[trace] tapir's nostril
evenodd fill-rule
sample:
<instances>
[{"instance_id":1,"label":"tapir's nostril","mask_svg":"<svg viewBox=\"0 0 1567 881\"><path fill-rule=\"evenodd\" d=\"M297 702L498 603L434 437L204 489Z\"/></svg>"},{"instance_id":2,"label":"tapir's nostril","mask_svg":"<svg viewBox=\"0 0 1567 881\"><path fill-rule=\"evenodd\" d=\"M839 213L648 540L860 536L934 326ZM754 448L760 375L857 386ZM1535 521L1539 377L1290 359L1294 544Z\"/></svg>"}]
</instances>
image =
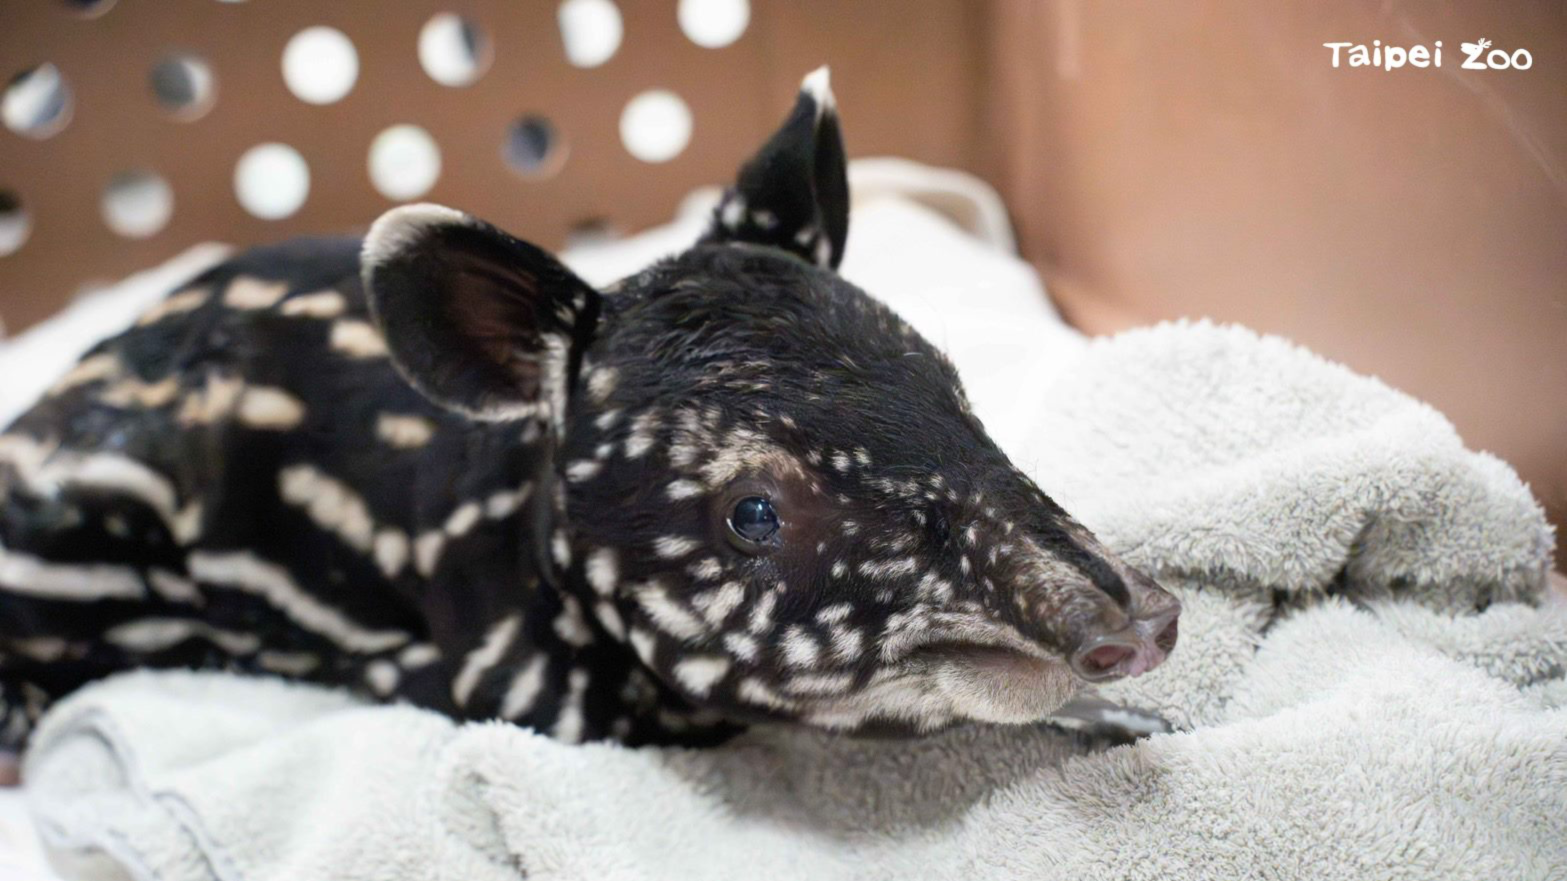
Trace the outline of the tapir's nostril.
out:
<instances>
[{"instance_id":1,"label":"tapir's nostril","mask_svg":"<svg viewBox=\"0 0 1567 881\"><path fill-rule=\"evenodd\" d=\"M1085 666L1092 670L1107 671L1134 655L1136 650L1128 647L1115 645L1105 645L1088 652L1083 659Z\"/></svg>"},{"instance_id":2,"label":"tapir's nostril","mask_svg":"<svg viewBox=\"0 0 1567 881\"><path fill-rule=\"evenodd\" d=\"M1154 645L1167 654L1174 650L1178 637L1178 617L1173 617L1163 629L1158 632L1154 639Z\"/></svg>"},{"instance_id":3,"label":"tapir's nostril","mask_svg":"<svg viewBox=\"0 0 1567 881\"><path fill-rule=\"evenodd\" d=\"M1124 675L1126 667L1137 655L1137 646L1112 637L1101 637L1094 640L1073 655L1071 662L1074 669L1083 678L1090 681L1102 681Z\"/></svg>"}]
</instances>

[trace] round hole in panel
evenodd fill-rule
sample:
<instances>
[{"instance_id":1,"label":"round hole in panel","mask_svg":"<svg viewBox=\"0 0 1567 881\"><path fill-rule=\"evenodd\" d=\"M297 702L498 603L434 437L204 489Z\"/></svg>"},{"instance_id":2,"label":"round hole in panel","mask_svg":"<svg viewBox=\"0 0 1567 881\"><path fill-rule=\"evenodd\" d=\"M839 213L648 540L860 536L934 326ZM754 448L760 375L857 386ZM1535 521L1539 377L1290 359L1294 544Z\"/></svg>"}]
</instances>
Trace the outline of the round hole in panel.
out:
<instances>
[{"instance_id":1,"label":"round hole in panel","mask_svg":"<svg viewBox=\"0 0 1567 881\"><path fill-rule=\"evenodd\" d=\"M706 48L722 48L735 42L745 31L749 23L750 9L748 0L680 0L677 12L678 21L682 31L696 45Z\"/></svg>"},{"instance_id":2,"label":"round hole in panel","mask_svg":"<svg viewBox=\"0 0 1567 881\"><path fill-rule=\"evenodd\" d=\"M247 150L236 163L234 181L236 197L246 211L258 218L271 220L285 218L295 213L304 203L309 193L310 178L308 165L299 152L289 145L280 143L264 143Z\"/></svg>"},{"instance_id":3,"label":"round hole in panel","mask_svg":"<svg viewBox=\"0 0 1567 881\"><path fill-rule=\"evenodd\" d=\"M566 56L571 64L582 69L600 66L614 56L621 44L623 36L623 23L619 9L612 0L563 0L558 9L558 22Z\"/></svg>"},{"instance_id":4,"label":"round hole in panel","mask_svg":"<svg viewBox=\"0 0 1567 881\"><path fill-rule=\"evenodd\" d=\"M39 139L48 138L63 129L70 120L73 104L73 97L68 83L59 68L50 63L44 63L19 73L10 80L0 101L0 118L10 130L22 135Z\"/></svg>"},{"instance_id":5,"label":"round hole in panel","mask_svg":"<svg viewBox=\"0 0 1567 881\"><path fill-rule=\"evenodd\" d=\"M689 143L693 128L692 115L686 103L676 94L667 90L657 89L642 92L628 102L621 115L619 123L620 136L625 147L633 156L645 162L659 163L671 160L680 154Z\"/></svg>"},{"instance_id":6,"label":"round hole in panel","mask_svg":"<svg viewBox=\"0 0 1567 881\"><path fill-rule=\"evenodd\" d=\"M373 185L383 196L396 201L414 199L427 193L438 179L441 171L441 153L435 141L426 130L416 125L402 124L384 129L372 142L368 158L369 172Z\"/></svg>"},{"instance_id":7,"label":"round hole in panel","mask_svg":"<svg viewBox=\"0 0 1567 881\"><path fill-rule=\"evenodd\" d=\"M152 68L149 75L149 83L155 99L160 106L176 118L188 121L202 117L211 107L216 97L216 81L209 65L201 57L187 53L176 53L165 57Z\"/></svg>"},{"instance_id":8,"label":"round hole in panel","mask_svg":"<svg viewBox=\"0 0 1567 881\"><path fill-rule=\"evenodd\" d=\"M115 233L126 238L146 238L156 234L166 226L173 214L174 200L172 189L166 180L155 172L142 169L133 169L116 174L104 189L100 204L101 215L106 225Z\"/></svg>"},{"instance_id":9,"label":"round hole in panel","mask_svg":"<svg viewBox=\"0 0 1567 881\"><path fill-rule=\"evenodd\" d=\"M325 26L313 26L296 33L285 46L282 58L282 70L286 85L295 96L309 104L332 104L348 94L357 79L358 69L357 52L348 37L339 30Z\"/></svg>"},{"instance_id":10,"label":"round hole in panel","mask_svg":"<svg viewBox=\"0 0 1567 881\"><path fill-rule=\"evenodd\" d=\"M62 4L69 10L80 17L89 19L98 17L109 11L116 4L117 0L62 0Z\"/></svg>"},{"instance_id":11,"label":"round hole in panel","mask_svg":"<svg viewBox=\"0 0 1567 881\"><path fill-rule=\"evenodd\" d=\"M18 251L28 239L32 226L31 218L15 191L0 187L0 257L5 257Z\"/></svg>"},{"instance_id":12,"label":"round hole in panel","mask_svg":"<svg viewBox=\"0 0 1567 881\"><path fill-rule=\"evenodd\" d=\"M492 55L488 37L480 27L469 19L453 13L439 13L427 21L420 33L418 43L418 56L422 67L431 78L442 85L453 87L467 86L478 80L488 68Z\"/></svg>"},{"instance_id":13,"label":"round hole in panel","mask_svg":"<svg viewBox=\"0 0 1567 881\"><path fill-rule=\"evenodd\" d=\"M565 160L566 148L563 139L554 125L548 118L533 113L519 118L508 127L502 149L503 159L512 170L525 177L539 178L552 176L559 171Z\"/></svg>"}]
</instances>

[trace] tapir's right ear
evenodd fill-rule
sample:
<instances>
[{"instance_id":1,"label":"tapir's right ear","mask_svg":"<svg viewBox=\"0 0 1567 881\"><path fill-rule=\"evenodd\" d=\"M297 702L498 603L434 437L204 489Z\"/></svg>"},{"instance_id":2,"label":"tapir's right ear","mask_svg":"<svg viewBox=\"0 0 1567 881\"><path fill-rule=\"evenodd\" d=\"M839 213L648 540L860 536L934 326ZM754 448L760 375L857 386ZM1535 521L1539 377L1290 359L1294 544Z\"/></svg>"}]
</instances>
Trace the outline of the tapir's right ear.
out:
<instances>
[{"instance_id":1,"label":"tapir's right ear","mask_svg":"<svg viewBox=\"0 0 1567 881\"><path fill-rule=\"evenodd\" d=\"M536 417L558 425L563 418L567 391L598 317L598 293L547 253L471 216L438 205L401 206L386 213L372 226L362 249L362 276L372 315L384 335L393 363L414 387L434 402L477 419L496 421Z\"/></svg>"},{"instance_id":2,"label":"tapir's right ear","mask_svg":"<svg viewBox=\"0 0 1567 881\"><path fill-rule=\"evenodd\" d=\"M702 242L746 242L777 247L823 267L836 268L842 260L848 229L849 199L845 151L827 67L809 73L802 83L794 109L778 131L740 170L736 184L727 191Z\"/></svg>"}]
</instances>

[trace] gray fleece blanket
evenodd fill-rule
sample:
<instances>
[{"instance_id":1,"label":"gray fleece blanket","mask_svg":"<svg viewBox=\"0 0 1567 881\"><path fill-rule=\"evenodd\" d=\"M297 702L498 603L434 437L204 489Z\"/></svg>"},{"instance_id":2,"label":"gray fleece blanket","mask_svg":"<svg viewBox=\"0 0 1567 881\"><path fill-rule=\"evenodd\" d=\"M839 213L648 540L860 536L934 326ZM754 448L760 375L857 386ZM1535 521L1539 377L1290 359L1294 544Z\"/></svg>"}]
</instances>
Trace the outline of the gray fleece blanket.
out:
<instances>
[{"instance_id":1,"label":"gray fleece blanket","mask_svg":"<svg viewBox=\"0 0 1567 881\"><path fill-rule=\"evenodd\" d=\"M1466 450L1449 424L1431 408L1280 341L1213 325L1168 325L1089 344L1038 398L1038 415L1010 452L1112 547L1177 591L1185 604L1180 648L1157 672L1104 690L1104 697L1161 712L1178 730L1112 748L1048 726L963 728L923 740L856 741L795 730L757 730L722 748L700 751L565 746L504 724L461 725L409 707L367 707L339 694L277 682L191 674L133 674L81 691L46 717L24 769L38 826L63 875L88 878L197 879L914 879L1244 878L1567 879L1567 608L1544 598L1552 534L1527 489L1498 459Z\"/></svg>"}]
</instances>

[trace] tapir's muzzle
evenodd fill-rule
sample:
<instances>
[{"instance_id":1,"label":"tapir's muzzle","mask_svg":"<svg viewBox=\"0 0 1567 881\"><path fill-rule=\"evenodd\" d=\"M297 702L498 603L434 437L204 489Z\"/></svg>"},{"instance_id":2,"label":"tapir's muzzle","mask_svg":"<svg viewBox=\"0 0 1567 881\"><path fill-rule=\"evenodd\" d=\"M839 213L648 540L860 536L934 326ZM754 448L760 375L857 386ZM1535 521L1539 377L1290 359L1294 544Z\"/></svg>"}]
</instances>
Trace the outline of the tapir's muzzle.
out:
<instances>
[{"instance_id":1,"label":"tapir's muzzle","mask_svg":"<svg viewBox=\"0 0 1567 881\"><path fill-rule=\"evenodd\" d=\"M1141 675L1162 663L1174 648L1178 638L1178 621L1181 610L1180 602L1151 579L1138 572L1128 582L1131 597L1130 616L1119 616L1120 626L1086 626L1079 632L1077 644L1069 653L1070 666L1084 680L1097 683Z\"/></svg>"}]
</instances>

